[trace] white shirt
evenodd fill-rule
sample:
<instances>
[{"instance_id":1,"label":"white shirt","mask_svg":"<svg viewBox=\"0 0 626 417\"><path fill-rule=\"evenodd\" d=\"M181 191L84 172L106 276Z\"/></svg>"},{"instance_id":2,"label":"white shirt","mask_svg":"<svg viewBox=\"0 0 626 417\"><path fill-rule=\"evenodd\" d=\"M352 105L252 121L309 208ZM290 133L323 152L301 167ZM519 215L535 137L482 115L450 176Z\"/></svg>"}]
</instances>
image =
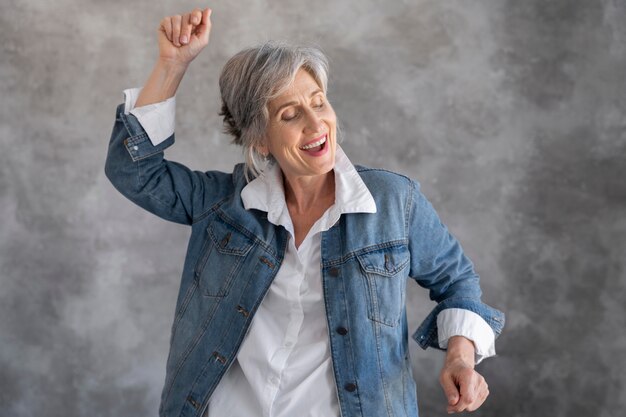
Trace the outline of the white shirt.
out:
<instances>
[{"instance_id":1,"label":"white shirt","mask_svg":"<svg viewBox=\"0 0 626 417\"><path fill-rule=\"evenodd\" d=\"M294 230L285 200L281 170L275 165L260 177L250 182L242 191L241 196L246 209L258 209L268 213L268 221L279 226L284 226L290 235L285 257L277 274L253 319L250 331L243 342L235 362L224 377L211 398L208 415L229 417L274 416L340 416L330 354L329 339L323 296L321 274L321 232L328 230L339 220L341 214L361 212L376 213L376 206L372 196L341 148L337 147L337 155L335 168L336 202L314 224L298 248L294 244Z\"/></svg>"},{"instance_id":2,"label":"white shirt","mask_svg":"<svg viewBox=\"0 0 626 417\"><path fill-rule=\"evenodd\" d=\"M293 225L285 202L281 171L276 164L264 174L250 182L242 191L241 197L245 208L267 211L270 223L284 226L291 236L281 267L253 319L250 329L241 346L237 356L211 396L208 411L208 417L233 417L340 416L338 400L330 356L329 337L323 299L321 271L321 233L331 228L343 213L377 212L373 198L354 167L341 148L337 146L334 172L336 185L335 203L315 223L299 247L295 248ZM495 355L494 334L490 327L478 314L462 309L446 309L439 313L437 320L440 347L446 348L449 338L456 335L462 335L473 341L476 349L476 363L487 357ZM155 146L174 133L175 96L160 103L133 108L141 89L129 89L125 92L125 112L134 114Z\"/></svg>"}]
</instances>

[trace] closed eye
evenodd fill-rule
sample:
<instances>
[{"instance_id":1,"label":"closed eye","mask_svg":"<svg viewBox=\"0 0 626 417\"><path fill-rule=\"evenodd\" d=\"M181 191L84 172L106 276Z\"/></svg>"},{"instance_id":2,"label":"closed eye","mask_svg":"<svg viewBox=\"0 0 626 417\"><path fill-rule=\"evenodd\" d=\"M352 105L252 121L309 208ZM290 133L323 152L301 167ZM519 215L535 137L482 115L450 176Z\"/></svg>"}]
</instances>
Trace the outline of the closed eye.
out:
<instances>
[{"instance_id":1,"label":"closed eye","mask_svg":"<svg viewBox=\"0 0 626 417\"><path fill-rule=\"evenodd\" d=\"M301 113L297 112L292 116L284 116L283 115L282 120L286 121L290 121L296 119L299 115Z\"/></svg>"},{"instance_id":2,"label":"closed eye","mask_svg":"<svg viewBox=\"0 0 626 417\"><path fill-rule=\"evenodd\" d=\"M285 121L289 121L294 120L300 116L300 111L296 111L293 115L289 114L286 115L284 114L288 112L283 113L282 120ZM314 109L318 109L319 110L324 108L326 104L324 100L321 101L321 102L317 104L312 106Z\"/></svg>"}]
</instances>

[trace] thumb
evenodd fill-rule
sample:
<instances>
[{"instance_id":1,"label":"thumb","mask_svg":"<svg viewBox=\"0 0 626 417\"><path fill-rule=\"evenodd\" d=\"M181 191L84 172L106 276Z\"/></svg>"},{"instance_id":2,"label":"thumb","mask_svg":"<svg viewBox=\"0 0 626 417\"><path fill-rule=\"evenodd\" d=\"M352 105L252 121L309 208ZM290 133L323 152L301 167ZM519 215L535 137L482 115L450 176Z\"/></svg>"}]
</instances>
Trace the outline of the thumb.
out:
<instances>
[{"instance_id":1,"label":"thumb","mask_svg":"<svg viewBox=\"0 0 626 417\"><path fill-rule=\"evenodd\" d=\"M441 383L444 393L448 401L448 404L452 406L457 404L459 400L459 393L458 389L453 380L452 377L449 376L442 378Z\"/></svg>"}]
</instances>

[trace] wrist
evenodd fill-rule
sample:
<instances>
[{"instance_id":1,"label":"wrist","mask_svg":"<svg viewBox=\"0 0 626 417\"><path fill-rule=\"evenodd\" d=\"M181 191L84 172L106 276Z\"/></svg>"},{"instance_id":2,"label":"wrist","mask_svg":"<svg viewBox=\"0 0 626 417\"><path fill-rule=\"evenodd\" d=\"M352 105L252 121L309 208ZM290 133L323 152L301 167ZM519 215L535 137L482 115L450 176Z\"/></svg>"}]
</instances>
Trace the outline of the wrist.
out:
<instances>
[{"instance_id":1,"label":"wrist","mask_svg":"<svg viewBox=\"0 0 626 417\"><path fill-rule=\"evenodd\" d=\"M184 63L179 61L161 57L159 57L155 66L166 73L176 74L180 74L185 73L189 66L189 63Z\"/></svg>"},{"instance_id":2,"label":"wrist","mask_svg":"<svg viewBox=\"0 0 626 417\"><path fill-rule=\"evenodd\" d=\"M136 102L135 107L139 107L163 101L175 95L187 69L187 65L161 59L159 59L154 67L152 72L147 82L144 86Z\"/></svg>"},{"instance_id":3,"label":"wrist","mask_svg":"<svg viewBox=\"0 0 626 417\"><path fill-rule=\"evenodd\" d=\"M475 359L475 347L472 341L462 336L454 336L449 339L447 349L446 362L462 362L474 367Z\"/></svg>"}]
</instances>

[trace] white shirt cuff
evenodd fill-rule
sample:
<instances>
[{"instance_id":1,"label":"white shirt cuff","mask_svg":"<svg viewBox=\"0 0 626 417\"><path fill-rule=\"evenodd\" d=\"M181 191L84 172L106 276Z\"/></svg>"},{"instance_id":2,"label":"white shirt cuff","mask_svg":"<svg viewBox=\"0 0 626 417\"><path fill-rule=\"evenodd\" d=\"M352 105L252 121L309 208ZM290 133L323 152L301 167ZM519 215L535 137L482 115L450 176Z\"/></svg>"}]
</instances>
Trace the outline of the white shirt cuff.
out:
<instances>
[{"instance_id":1,"label":"white shirt cuff","mask_svg":"<svg viewBox=\"0 0 626 417\"><path fill-rule=\"evenodd\" d=\"M495 355L495 336L493 330L481 316L469 310L454 308L442 310L438 315L437 320L439 347L446 350L450 338L454 336L463 336L473 341L475 348L475 363L478 364L484 359Z\"/></svg>"},{"instance_id":2,"label":"white shirt cuff","mask_svg":"<svg viewBox=\"0 0 626 417\"><path fill-rule=\"evenodd\" d=\"M135 108L135 104L138 98L142 88L131 88L124 90L125 100L124 112L127 116L130 113L134 115L146 132L153 145L156 146L172 135L174 133L175 121L175 96L169 98L164 101Z\"/></svg>"}]
</instances>

